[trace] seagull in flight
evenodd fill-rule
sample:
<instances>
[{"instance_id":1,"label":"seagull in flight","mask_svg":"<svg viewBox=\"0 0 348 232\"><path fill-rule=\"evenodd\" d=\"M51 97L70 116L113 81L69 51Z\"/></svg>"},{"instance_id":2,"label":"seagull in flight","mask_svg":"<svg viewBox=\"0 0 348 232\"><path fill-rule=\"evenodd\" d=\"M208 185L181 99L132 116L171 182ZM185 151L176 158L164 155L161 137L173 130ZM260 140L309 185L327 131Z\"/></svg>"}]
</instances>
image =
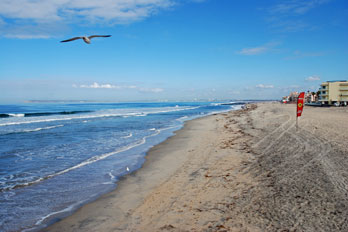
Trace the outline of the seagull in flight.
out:
<instances>
[{"instance_id":1,"label":"seagull in flight","mask_svg":"<svg viewBox=\"0 0 348 232\"><path fill-rule=\"evenodd\" d=\"M86 37L88 36L75 37L65 40L59 42L68 42L73 41L79 39L83 39L84 42L88 44L92 43L91 42L91 39L97 37L111 37L111 35L92 35L90 36Z\"/></svg>"}]
</instances>

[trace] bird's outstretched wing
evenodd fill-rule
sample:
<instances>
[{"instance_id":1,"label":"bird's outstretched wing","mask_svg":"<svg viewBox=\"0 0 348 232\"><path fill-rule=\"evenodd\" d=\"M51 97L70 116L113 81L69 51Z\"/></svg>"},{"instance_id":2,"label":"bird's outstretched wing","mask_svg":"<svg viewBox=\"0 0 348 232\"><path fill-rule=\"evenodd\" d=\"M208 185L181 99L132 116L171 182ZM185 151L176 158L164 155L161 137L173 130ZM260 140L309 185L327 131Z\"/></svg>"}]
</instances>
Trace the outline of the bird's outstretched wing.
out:
<instances>
[{"instance_id":1,"label":"bird's outstretched wing","mask_svg":"<svg viewBox=\"0 0 348 232\"><path fill-rule=\"evenodd\" d=\"M75 37L73 38L61 41L59 42L68 42L79 39L82 39L84 37Z\"/></svg>"},{"instance_id":2,"label":"bird's outstretched wing","mask_svg":"<svg viewBox=\"0 0 348 232\"><path fill-rule=\"evenodd\" d=\"M111 37L111 35L92 35L87 38L91 39L97 37Z\"/></svg>"}]
</instances>

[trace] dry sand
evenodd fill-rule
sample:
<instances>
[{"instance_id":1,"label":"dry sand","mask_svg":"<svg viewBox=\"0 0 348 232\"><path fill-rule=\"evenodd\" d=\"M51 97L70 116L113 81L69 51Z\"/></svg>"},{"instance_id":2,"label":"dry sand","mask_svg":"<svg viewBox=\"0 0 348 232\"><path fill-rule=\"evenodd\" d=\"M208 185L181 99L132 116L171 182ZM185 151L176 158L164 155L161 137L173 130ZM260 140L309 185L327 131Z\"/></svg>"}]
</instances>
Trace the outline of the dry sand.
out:
<instances>
[{"instance_id":1,"label":"dry sand","mask_svg":"<svg viewBox=\"0 0 348 232\"><path fill-rule=\"evenodd\" d=\"M165 142L151 149L144 167L124 178L119 184L116 190L85 206L72 215L44 230L45 231L265 231L348 231L348 108L319 108L305 107L303 115L299 120L299 131L295 130L295 105L282 105L278 103L261 103L256 105L248 105L247 109L197 119L186 123L185 127Z\"/></svg>"}]
</instances>

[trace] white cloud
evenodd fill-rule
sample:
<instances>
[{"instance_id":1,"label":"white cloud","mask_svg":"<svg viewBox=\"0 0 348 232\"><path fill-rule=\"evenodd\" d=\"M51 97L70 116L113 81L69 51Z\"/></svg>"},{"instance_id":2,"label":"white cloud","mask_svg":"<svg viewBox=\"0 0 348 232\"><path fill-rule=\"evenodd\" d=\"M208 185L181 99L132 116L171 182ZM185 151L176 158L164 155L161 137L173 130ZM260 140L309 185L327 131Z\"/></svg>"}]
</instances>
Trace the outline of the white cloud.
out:
<instances>
[{"instance_id":1,"label":"white cloud","mask_svg":"<svg viewBox=\"0 0 348 232\"><path fill-rule=\"evenodd\" d=\"M246 48L242 49L239 53L238 51L239 54L246 55L257 55L265 52L269 49L266 47L264 47L260 46L262 47Z\"/></svg>"},{"instance_id":2,"label":"white cloud","mask_svg":"<svg viewBox=\"0 0 348 232\"><path fill-rule=\"evenodd\" d=\"M164 89L160 88L137 88L140 92L149 93L159 93L164 91Z\"/></svg>"},{"instance_id":3,"label":"white cloud","mask_svg":"<svg viewBox=\"0 0 348 232\"><path fill-rule=\"evenodd\" d=\"M23 25L17 24L7 24L2 27L0 24L0 31L2 31L2 35L1 34L0 37L4 36L8 38L31 39L34 38L41 39L45 39L50 38L54 36L58 36L61 32L67 30L67 26L62 24L48 23L43 23L39 25L21 24Z\"/></svg>"},{"instance_id":4,"label":"white cloud","mask_svg":"<svg viewBox=\"0 0 348 232\"><path fill-rule=\"evenodd\" d=\"M320 77L316 76L310 76L305 79L307 81L319 81L320 79Z\"/></svg>"},{"instance_id":5,"label":"white cloud","mask_svg":"<svg viewBox=\"0 0 348 232\"><path fill-rule=\"evenodd\" d=\"M15 19L31 19L37 21L41 21L48 22L46 21L68 20L71 22L77 20L78 17L95 21L98 20L104 21L125 22L132 21L149 16L154 13L159 9L168 7L173 5L173 0L47 0L43 1L23 0L2 0L0 4L0 14L5 17Z\"/></svg>"},{"instance_id":6,"label":"white cloud","mask_svg":"<svg viewBox=\"0 0 348 232\"><path fill-rule=\"evenodd\" d=\"M265 53L272 50L273 48L279 44L280 43L274 42L270 42L272 43L269 43L262 45L258 47L249 48L245 48L237 52L238 54L245 55L257 55Z\"/></svg>"},{"instance_id":7,"label":"white cloud","mask_svg":"<svg viewBox=\"0 0 348 232\"><path fill-rule=\"evenodd\" d=\"M78 86L75 84L73 84L73 87L76 88L83 88L100 89L134 89L138 87L132 85L130 86L113 85L111 84L100 84L96 82L93 82L95 83L89 85L83 84Z\"/></svg>"},{"instance_id":8,"label":"white cloud","mask_svg":"<svg viewBox=\"0 0 348 232\"><path fill-rule=\"evenodd\" d=\"M276 14L297 14L301 15L306 13L312 9L330 1L331 0L305 0L307 1L299 0L287 0L274 6L270 9L270 12Z\"/></svg>"},{"instance_id":9,"label":"white cloud","mask_svg":"<svg viewBox=\"0 0 348 232\"><path fill-rule=\"evenodd\" d=\"M160 88L148 88L140 87L133 85L122 85L104 84L100 84L96 82L92 83L94 84L87 85L85 84L79 85L73 84L72 87L77 88L97 89L115 89L119 90L126 89L132 89L136 90L140 92L149 93L159 93L164 91L164 89Z\"/></svg>"},{"instance_id":10,"label":"white cloud","mask_svg":"<svg viewBox=\"0 0 348 232\"><path fill-rule=\"evenodd\" d=\"M32 26L30 27L40 28L45 25L49 24L67 25L71 24L82 25L85 23L92 24L102 24L107 25L131 23L135 21L141 20L155 14L160 10L169 8L174 5L177 0L47 0L43 1L23 0L0 0L0 22L4 19L10 19L11 23L9 27L2 29L4 36L16 37L16 32L11 29ZM37 32L35 32L21 37L36 37ZM45 28L47 32L45 36L49 36L53 31L47 30L50 28Z\"/></svg>"},{"instance_id":11,"label":"white cloud","mask_svg":"<svg viewBox=\"0 0 348 232\"><path fill-rule=\"evenodd\" d=\"M255 88L268 89L274 88L274 86L273 85L269 85L259 84L255 86L257 87Z\"/></svg>"},{"instance_id":12,"label":"white cloud","mask_svg":"<svg viewBox=\"0 0 348 232\"><path fill-rule=\"evenodd\" d=\"M317 23L315 21L309 22L307 18L305 21L304 17L308 12L317 8L328 2L333 1L331 0L281 0L283 1L278 1L278 3L268 8L267 13L268 11L268 21L273 29L283 32L296 32L306 30L315 30L317 26L313 26Z\"/></svg>"}]
</instances>

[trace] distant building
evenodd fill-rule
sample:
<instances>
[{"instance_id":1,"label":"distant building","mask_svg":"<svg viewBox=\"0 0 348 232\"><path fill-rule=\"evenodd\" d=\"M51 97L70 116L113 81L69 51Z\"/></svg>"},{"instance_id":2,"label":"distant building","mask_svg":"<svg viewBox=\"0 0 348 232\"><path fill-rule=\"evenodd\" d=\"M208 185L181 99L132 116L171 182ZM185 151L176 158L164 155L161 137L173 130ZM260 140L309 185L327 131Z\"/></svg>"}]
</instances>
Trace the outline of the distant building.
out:
<instances>
[{"instance_id":1,"label":"distant building","mask_svg":"<svg viewBox=\"0 0 348 232\"><path fill-rule=\"evenodd\" d=\"M291 102L295 102L296 104L299 94L299 92L291 92L289 96L290 103Z\"/></svg>"},{"instance_id":2,"label":"distant building","mask_svg":"<svg viewBox=\"0 0 348 232\"><path fill-rule=\"evenodd\" d=\"M319 90L320 94L319 96L319 100L322 104L335 105L347 105L348 103L348 81L344 80L340 81L328 81L321 84L321 88Z\"/></svg>"},{"instance_id":3,"label":"distant building","mask_svg":"<svg viewBox=\"0 0 348 232\"><path fill-rule=\"evenodd\" d=\"M283 96L282 99L282 101L280 102L285 103L289 103L290 101L289 96Z\"/></svg>"},{"instance_id":4,"label":"distant building","mask_svg":"<svg viewBox=\"0 0 348 232\"><path fill-rule=\"evenodd\" d=\"M305 94L305 103L314 103L318 101L318 97L316 93L314 92L307 91Z\"/></svg>"},{"instance_id":5,"label":"distant building","mask_svg":"<svg viewBox=\"0 0 348 232\"><path fill-rule=\"evenodd\" d=\"M292 92L288 95L290 96L286 96L282 97L282 102L285 103L296 103L299 95L299 92Z\"/></svg>"}]
</instances>

